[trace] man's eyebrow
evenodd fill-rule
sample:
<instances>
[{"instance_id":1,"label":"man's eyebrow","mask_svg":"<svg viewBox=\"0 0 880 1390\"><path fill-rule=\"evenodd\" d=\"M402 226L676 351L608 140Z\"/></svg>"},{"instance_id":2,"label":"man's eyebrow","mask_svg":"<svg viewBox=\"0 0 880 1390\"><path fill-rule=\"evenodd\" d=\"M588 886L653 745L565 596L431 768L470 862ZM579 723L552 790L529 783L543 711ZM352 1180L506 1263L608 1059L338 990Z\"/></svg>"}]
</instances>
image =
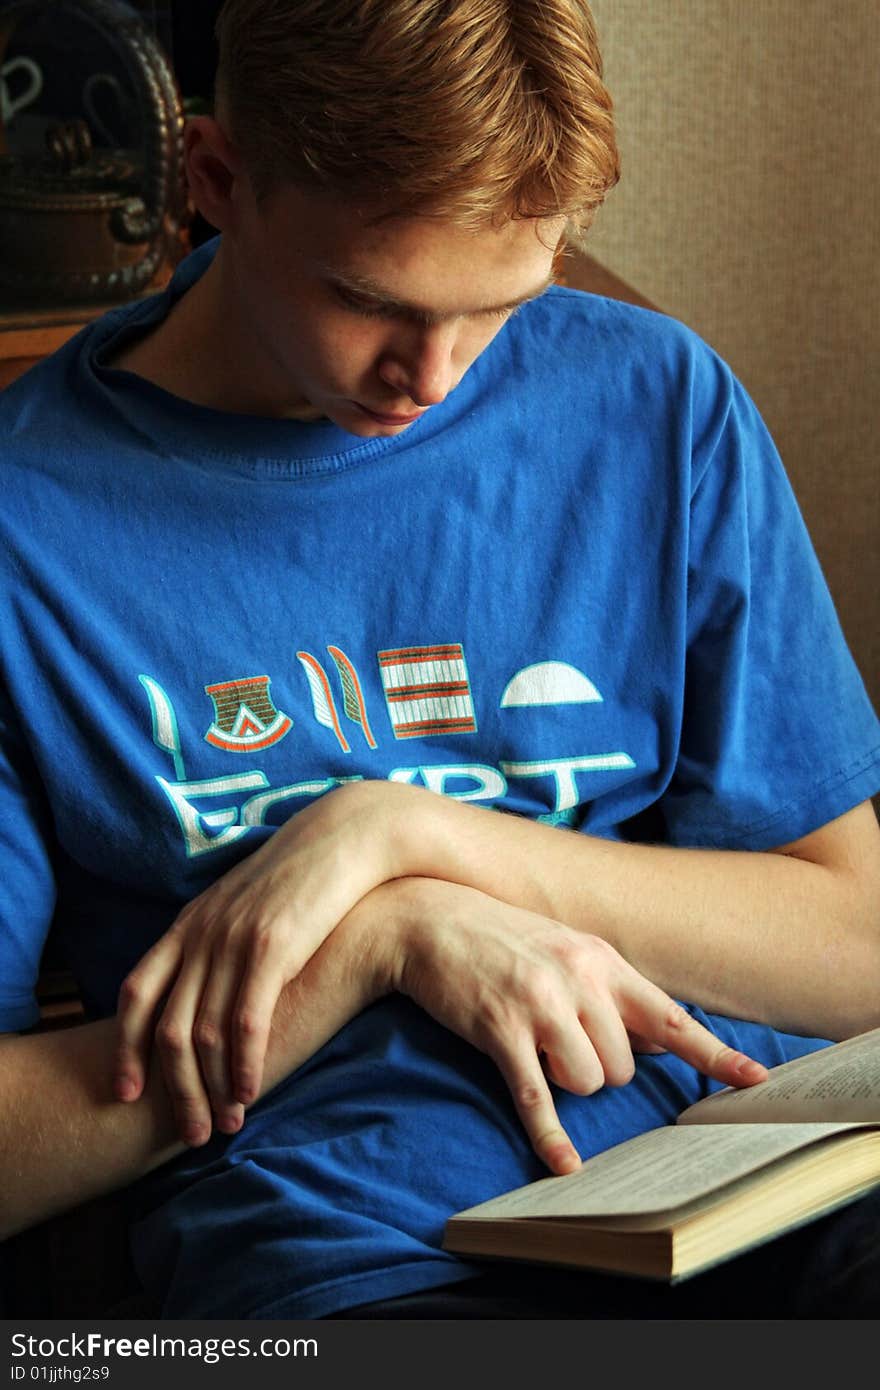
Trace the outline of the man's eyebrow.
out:
<instances>
[{"instance_id":1,"label":"man's eyebrow","mask_svg":"<svg viewBox=\"0 0 880 1390\"><path fill-rule=\"evenodd\" d=\"M344 270L319 262L319 268L334 285L367 298L384 311L431 322L437 322L456 317L473 317L509 311L540 297L554 282L553 272L537 287L512 300L499 304L485 306L465 311L460 315L453 311L440 312L401 300L367 274L355 271Z\"/></svg>"}]
</instances>

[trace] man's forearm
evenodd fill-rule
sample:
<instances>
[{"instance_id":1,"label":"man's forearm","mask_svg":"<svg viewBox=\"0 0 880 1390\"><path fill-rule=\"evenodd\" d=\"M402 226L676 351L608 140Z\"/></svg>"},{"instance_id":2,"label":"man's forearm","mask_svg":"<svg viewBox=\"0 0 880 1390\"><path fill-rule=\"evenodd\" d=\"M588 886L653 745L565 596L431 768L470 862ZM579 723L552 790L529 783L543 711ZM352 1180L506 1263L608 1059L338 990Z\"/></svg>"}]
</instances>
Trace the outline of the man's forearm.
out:
<instances>
[{"instance_id":1,"label":"man's forearm","mask_svg":"<svg viewBox=\"0 0 880 1390\"><path fill-rule=\"evenodd\" d=\"M0 1143L0 1240L65 1209L127 1185L183 1151L185 1144L177 1137L172 1106L154 1059L145 1091L135 1102L121 1103L112 1095L115 1019L106 1020L44 1034L0 1037L0 1112L4 1118ZM385 989L385 960L368 954L367 939L381 947L384 934L371 931L373 915L387 910L393 889L370 893L332 935L280 997L273 1018L261 1095L294 1070Z\"/></svg>"},{"instance_id":2,"label":"man's forearm","mask_svg":"<svg viewBox=\"0 0 880 1390\"><path fill-rule=\"evenodd\" d=\"M153 1073L146 1091L137 1103L123 1106L113 1099L110 1082L115 1020L109 1019L46 1034L3 1038L0 1042L0 1098L4 1119L0 1155L0 1239L75 1204L126 1185L179 1152L184 1144L175 1141L170 1107L160 1079Z\"/></svg>"},{"instance_id":3,"label":"man's forearm","mask_svg":"<svg viewBox=\"0 0 880 1390\"><path fill-rule=\"evenodd\" d=\"M564 831L400 785L385 801L386 825L397 846L399 872L448 879L603 937L641 972L672 995L728 1016L753 1018L793 1032L840 1038L877 1025L880 969L880 924L878 916L877 824L868 805L826 828L828 845L847 844L845 854L828 853L824 864L777 852L715 851L620 843Z\"/></svg>"}]
</instances>

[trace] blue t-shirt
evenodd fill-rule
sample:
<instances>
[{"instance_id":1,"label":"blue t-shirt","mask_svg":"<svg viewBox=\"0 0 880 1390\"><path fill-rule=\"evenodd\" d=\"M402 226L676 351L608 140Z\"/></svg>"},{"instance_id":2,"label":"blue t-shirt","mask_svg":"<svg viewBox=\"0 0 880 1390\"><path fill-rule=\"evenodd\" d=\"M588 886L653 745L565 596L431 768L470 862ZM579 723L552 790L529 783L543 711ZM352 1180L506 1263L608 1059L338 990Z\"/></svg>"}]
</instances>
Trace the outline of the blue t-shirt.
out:
<instances>
[{"instance_id":1,"label":"blue t-shirt","mask_svg":"<svg viewBox=\"0 0 880 1390\"><path fill-rule=\"evenodd\" d=\"M363 440L332 425L245 417L196 407L105 363L126 338L157 322L209 263L213 245L187 258L164 295L110 312L0 397L4 487L0 507L3 692L0 708L0 1029L28 1028L38 1017L32 987L52 920L94 1015L113 1013L120 980L187 902L307 803L350 778L394 778L595 836L759 850L796 840L877 790L880 735L776 452L749 398L723 362L685 327L661 315L556 287L518 312L447 399L398 436ZM143 1183L134 1252L148 1286L164 1292L166 1316L313 1316L472 1273L436 1248L446 1215L541 1174L492 1064L400 999L372 1007L250 1112L242 1133L183 1156ZM584 1154L671 1117L702 1092L691 1070L665 1058L645 1059L629 1088L560 1103ZM760 1030L772 1061L798 1046Z\"/></svg>"}]
</instances>

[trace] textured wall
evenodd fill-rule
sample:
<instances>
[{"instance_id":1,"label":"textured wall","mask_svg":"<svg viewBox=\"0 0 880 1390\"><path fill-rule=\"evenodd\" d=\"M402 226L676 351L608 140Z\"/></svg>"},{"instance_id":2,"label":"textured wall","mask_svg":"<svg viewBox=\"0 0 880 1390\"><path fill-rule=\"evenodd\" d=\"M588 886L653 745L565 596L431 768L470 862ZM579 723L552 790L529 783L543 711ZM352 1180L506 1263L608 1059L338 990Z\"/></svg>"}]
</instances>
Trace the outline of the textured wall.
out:
<instances>
[{"instance_id":1,"label":"textured wall","mask_svg":"<svg viewBox=\"0 0 880 1390\"><path fill-rule=\"evenodd\" d=\"M593 254L662 307L694 327L729 361L756 401L779 446L815 542L848 638L875 703L880 705L880 155L880 5L870 0L704 0L592 0L610 88L615 99L624 173L591 233Z\"/></svg>"}]
</instances>

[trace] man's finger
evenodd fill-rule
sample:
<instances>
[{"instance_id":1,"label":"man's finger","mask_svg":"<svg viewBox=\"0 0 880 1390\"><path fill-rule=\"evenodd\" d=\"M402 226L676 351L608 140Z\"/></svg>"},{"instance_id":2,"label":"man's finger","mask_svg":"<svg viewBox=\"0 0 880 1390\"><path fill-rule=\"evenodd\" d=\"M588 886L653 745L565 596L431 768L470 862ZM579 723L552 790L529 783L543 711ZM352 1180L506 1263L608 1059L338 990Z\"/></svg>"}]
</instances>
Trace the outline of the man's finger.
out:
<instances>
[{"instance_id":1,"label":"man's finger","mask_svg":"<svg viewBox=\"0 0 880 1390\"><path fill-rule=\"evenodd\" d=\"M628 1035L616 1007L610 997L596 993L580 1008L578 1015L581 1030L591 1044L602 1072L603 1084L614 1086L625 1085L631 1080L634 1072L634 1061Z\"/></svg>"},{"instance_id":2,"label":"man's finger","mask_svg":"<svg viewBox=\"0 0 880 1390\"><path fill-rule=\"evenodd\" d=\"M202 995L193 1029L193 1036L201 1073L218 1129L223 1133L234 1134L241 1128L244 1117L243 1107L235 1098L232 1084L233 1038L232 1017L239 966L235 957L228 961L223 961L223 968L215 961Z\"/></svg>"},{"instance_id":3,"label":"man's finger","mask_svg":"<svg viewBox=\"0 0 880 1390\"><path fill-rule=\"evenodd\" d=\"M686 1009L640 975L636 995L622 1011L626 1025L665 1049L693 1065L703 1074L731 1086L746 1087L765 1080L768 1074L766 1067L743 1053L728 1046L690 1015Z\"/></svg>"},{"instance_id":4,"label":"man's finger","mask_svg":"<svg viewBox=\"0 0 880 1390\"><path fill-rule=\"evenodd\" d=\"M248 972L243 980L231 1019L231 1094L241 1105L248 1105L256 1099L260 1091L273 1014L281 992L287 982L269 967Z\"/></svg>"},{"instance_id":5,"label":"man's finger","mask_svg":"<svg viewBox=\"0 0 880 1390\"><path fill-rule=\"evenodd\" d=\"M606 1079L602 1061L590 1035L576 1015L572 1014L568 1028L558 1024L543 1028L539 1035L539 1058L544 1074L556 1085L577 1095L591 1095L603 1087Z\"/></svg>"},{"instance_id":6,"label":"man's finger","mask_svg":"<svg viewBox=\"0 0 880 1390\"><path fill-rule=\"evenodd\" d=\"M308 941L297 941L297 951L292 955L281 950L277 937L268 934L251 941L249 957L232 1014L231 1063L231 1093L237 1102L247 1106L259 1096L273 1015L280 995L289 981L297 977L324 941L317 941L313 947Z\"/></svg>"},{"instance_id":7,"label":"man's finger","mask_svg":"<svg viewBox=\"0 0 880 1390\"><path fill-rule=\"evenodd\" d=\"M178 939L165 935L148 951L135 968L125 977L120 988L117 1006L117 1042L114 1061L113 1088L117 1099L128 1102L137 1099L143 1091L152 1043L156 1015L164 996L180 965L182 946Z\"/></svg>"},{"instance_id":8,"label":"man's finger","mask_svg":"<svg viewBox=\"0 0 880 1390\"><path fill-rule=\"evenodd\" d=\"M580 1168L580 1158L559 1120L548 1084L540 1065L534 1041L524 1034L517 1044L500 1045L490 1054L498 1067L510 1091L518 1114L536 1154L554 1174L562 1175Z\"/></svg>"},{"instance_id":9,"label":"man's finger","mask_svg":"<svg viewBox=\"0 0 880 1390\"><path fill-rule=\"evenodd\" d=\"M177 1121L178 1132L185 1143L198 1146L209 1139L212 1131L212 1113L193 1039L194 1022L204 988L204 977L198 969L190 968L184 970L178 978L156 1028L156 1045L159 1052L165 1083Z\"/></svg>"}]
</instances>

